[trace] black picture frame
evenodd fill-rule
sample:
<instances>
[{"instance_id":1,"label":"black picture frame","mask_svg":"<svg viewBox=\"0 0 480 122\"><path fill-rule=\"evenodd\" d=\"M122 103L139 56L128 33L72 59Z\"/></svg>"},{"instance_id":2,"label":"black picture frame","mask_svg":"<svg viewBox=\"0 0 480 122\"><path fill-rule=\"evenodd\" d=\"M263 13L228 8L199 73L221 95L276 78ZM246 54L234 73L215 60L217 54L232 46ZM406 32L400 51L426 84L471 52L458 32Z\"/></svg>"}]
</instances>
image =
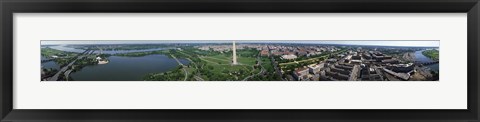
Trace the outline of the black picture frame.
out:
<instances>
[{"instance_id":1,"label":"black picture frame","mask_svg":"<svg viewBox=\"0 0 480 122\"><path fill-rule=\"evenodd\" d=\"M69 120L86 121L187 121L193 120L202 121L395 121L475 121L479 121L478 90L479 86L478 81L479 31L479 0L473 0L98 0L94 1L72 0L67 1L61 0L1 0L0 4L1 10L1 36L1 54L2 59L0 63L1 70L0 95L0 121L65 121ZM319 12L330 13L441 13L468 13L468 20L468 110L440 110L436 109L422 110L411 109L407 110L374 109L350 110L323 109L319 110L211 110L179 110L175 109L147 110L23 110L13 109L13 52L13 13L24 13L22 12L41 13L153 13L159 12L164 13L250 13L315 13Z\"/></svg>"}]
</instances>

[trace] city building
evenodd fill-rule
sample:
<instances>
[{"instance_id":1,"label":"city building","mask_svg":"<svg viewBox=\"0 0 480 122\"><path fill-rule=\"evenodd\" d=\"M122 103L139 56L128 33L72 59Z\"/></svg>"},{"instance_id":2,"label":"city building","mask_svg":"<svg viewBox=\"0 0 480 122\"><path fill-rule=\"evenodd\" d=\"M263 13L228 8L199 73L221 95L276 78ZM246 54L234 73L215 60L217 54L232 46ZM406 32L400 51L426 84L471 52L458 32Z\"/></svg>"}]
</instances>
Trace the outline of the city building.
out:
<instances>
[{"instance_id":1,"label":"city building","mask_svg":"<svg viewBox=\"0 0 480 122\"><path fill-rule=\"evenodd\" d=\"M267 50L261 50L260 53L261 56L269 56L269 51Z\"/></svg>"},{"instance_id":2,"label":"city building","mask_svg":"<svg viewBox=\"0 0 480 122\"><path fill-rule=\"evenodd\" d=\"M319 74L321 69L324 67L324 63L318 63L320 64L315 64L308 66L309 70L310 73L315 74Z\"/></svg>"}]
</instances>

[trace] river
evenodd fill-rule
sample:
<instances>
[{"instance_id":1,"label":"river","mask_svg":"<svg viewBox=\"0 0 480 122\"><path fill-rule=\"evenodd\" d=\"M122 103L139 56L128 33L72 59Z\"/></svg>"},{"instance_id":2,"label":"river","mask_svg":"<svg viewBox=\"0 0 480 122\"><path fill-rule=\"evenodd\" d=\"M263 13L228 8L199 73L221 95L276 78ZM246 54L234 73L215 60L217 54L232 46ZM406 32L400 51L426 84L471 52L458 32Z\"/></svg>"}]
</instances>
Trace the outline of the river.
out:
<instances>
[{"instance_id":1,"label":"river","mask_svg":"<svg viewBox=\"0 0 480 122\"><path fill-rule=\"evenodd\" d=\"M427 62L433 62L435 61L431 59L422 54L423 51L426 51L424 50L419 50L421 51L416 51L415 54L415 60L418 62L424 63ZM439 63L435 63L437 64L428 65L426 66L433 70L437 72L439 71Z\"/></svg>"}]
</instances>

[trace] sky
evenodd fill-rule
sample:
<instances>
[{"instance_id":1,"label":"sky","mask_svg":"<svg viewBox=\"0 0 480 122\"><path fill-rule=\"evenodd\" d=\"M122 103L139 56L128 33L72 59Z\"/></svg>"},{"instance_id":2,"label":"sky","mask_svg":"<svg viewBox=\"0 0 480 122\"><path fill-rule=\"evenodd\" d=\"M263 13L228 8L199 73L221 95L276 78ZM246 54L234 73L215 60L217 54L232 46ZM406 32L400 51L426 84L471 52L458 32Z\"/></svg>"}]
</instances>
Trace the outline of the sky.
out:
<instances>
[{"instance_id":1,"label":"sky","mask_svg":"<svg viewBox=\"0 0 480 122\"><path fill-rule=\"evenodd\" d=\"M362 45L383 46L395 46L418 47L440 47L440 40L234 40L238 43L292 43L315 44L330 44L353 45ZM232 43L232 40L42 40L40 45L59 45L82 44L152 44L173 43Z\"/></svg>"}]
</instances>

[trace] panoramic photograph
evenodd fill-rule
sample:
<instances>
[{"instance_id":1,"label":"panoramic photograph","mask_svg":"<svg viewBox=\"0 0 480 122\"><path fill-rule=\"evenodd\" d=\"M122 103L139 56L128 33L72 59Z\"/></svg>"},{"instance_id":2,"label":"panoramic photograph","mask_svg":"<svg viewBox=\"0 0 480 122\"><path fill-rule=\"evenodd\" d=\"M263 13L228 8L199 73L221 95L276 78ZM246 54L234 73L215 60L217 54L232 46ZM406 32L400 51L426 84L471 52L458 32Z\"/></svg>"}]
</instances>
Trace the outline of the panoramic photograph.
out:
<instances>
[{"instance_id":1,"label":"panoramic photograph","mask_svg":"<svg viewBox=\"0 0 480 122\"><path fill-rule=\"evenodd\" d=\"M439 50L440 42L435 40L297 40L42 40L40 45L41 49L41 81L439 81Z\"/></svg>"}]
</instances>

